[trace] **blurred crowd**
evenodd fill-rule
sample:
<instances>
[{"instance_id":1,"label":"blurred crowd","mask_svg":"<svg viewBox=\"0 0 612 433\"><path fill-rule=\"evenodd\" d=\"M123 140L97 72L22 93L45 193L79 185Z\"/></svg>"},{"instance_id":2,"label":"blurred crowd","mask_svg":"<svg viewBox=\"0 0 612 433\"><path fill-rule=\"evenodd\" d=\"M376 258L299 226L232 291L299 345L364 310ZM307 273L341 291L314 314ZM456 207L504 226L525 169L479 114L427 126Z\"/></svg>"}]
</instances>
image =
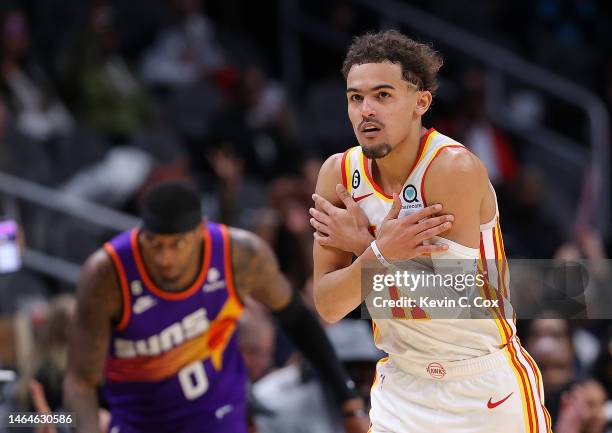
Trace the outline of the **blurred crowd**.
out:
<instances>
[{"instance_id":1,"label":"blurred crowd","mask_svg":"<svg viewBox=\"0 0 612 433\"><path fill-rule=\"evenodd\" d=\"M255 231L274 247L285 275L311 305L312 239L308 210L320 166L326 157L356 144L346 113L344 83L339 72L343 53L318 41L303 40L303 81L300 89L288 89L281 80L279 2L178 0L7 0L0 2L0 171L128 213L135 213L143 191L160 180L184 179L202 191L206 215L213 220ZM506 252L509 258L538 259L605 260L611 244L589 225L589 215L571 213L547 194L553 183L579 197L583 185L582 172L561 179L545 169L524 140L494 124L486 113L485 69L438 45L445 57L441 90L425 123L463 142L484 161L498 194ZM410 3L461 26L599 93L612 108L612 34L610 4L597 0L478 1L467 8L452 0L416 1ZM74 307L72 285L26 269L0 275L0 374L0 410L33 408L37 384L41 384L48 404L54 411L61 407L61 378L65 363L65 324ZM522 339L542 369L547 403L559 432L604 432L612 411L605 403L612 394L612 324L608 321L565 321L552 312L537 320L520 320ZM251 390L254 426L262 432L294 432L307 416L315 433L339 431L331 413L321 417L321 426L314 426L308 413L326 413L326 391L259 307L253 304L245 316L241 344L254 386ZM0 215L20 221L27 246L78 264L114 233L26 202L12 203L0 195ZM381 355L373 347L367 322L349 320L329 329L336 348L367 397L375 363ZM573 112L560 109L533 91L516 91L512 99L516 117L544 122L583 143L587 133ZM347 1L303 2L302 8L338 35L348 35L379 27L379 19ZM292 390L277 402L278 389Z\"/></svg>"}]
</instances>

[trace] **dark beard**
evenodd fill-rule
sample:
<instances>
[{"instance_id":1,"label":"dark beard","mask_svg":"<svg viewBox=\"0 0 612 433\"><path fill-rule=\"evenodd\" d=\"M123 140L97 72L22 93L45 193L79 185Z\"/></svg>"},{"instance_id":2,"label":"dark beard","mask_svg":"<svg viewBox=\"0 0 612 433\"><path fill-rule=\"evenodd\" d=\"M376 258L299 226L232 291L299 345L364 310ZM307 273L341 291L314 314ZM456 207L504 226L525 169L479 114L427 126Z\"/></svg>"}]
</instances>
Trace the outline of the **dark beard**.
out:
<instances>
[{"instance_id":1,"label":"dark beard","mask_svg":"<svg viewBox=\"0 0 612 433\"><path fill-rule=\"evenodd\" d=\"M373 148L362 147L362 151L365 156L369 159L376 159L383 158L391 152L392 148L390 144L386 143L383 143Z\"/></svg>"}]
</instances>

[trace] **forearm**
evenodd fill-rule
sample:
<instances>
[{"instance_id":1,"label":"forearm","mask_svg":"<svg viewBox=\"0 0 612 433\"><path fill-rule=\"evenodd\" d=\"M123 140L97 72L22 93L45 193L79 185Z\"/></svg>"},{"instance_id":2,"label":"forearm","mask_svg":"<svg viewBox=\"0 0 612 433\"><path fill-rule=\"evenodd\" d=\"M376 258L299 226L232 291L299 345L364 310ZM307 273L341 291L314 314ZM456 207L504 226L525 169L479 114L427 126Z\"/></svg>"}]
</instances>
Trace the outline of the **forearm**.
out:
<instances>
[{"instance_id":1,"label":"forearm","mask_svg":"<svg viewBox=\"0 0 612 433\"><path fill-rule=\"evenodd\" d=\"M318 312L324 320L331 323L339 321L358 306L369 293L370 289L366 288L362 288L362 270L363 264L369 261L375 262L376 258L369 246L350 266L327 273L315 279L314 292L314 301Z\"/></svg>"},{"instance_id":2,"label":"forearm","mask_svg":"<svg viewBox=\"0 0 612 433\"><path fill-rule=\"evenodd\" d=\"M313 366L316 370L324 383L328 384L332 390L339 404L347 411L361 408L356 389L339 360L327 336L320 323L312 312L303 303L298 294L294 294L289 304L281 310L273 312L283 329ZM358 405L352 408L351 405Z\"/></svg>"},{"instance_id":3,"label":"forearm","mask_svg":"<svg viewBox=\"0 0 612 433\"><path fill-rule=\"evenodd\" d=\"M371 243L376 238L368 231L358 235L358 239L356 242L356 246L352 252L358 257L365 253L368 249Z\"/></svg>"},{"instance_id":4,"label":"forearm","mask_svg":"<svg viewBox=\"0 0 612 433\"><path fill-rule=\"evenodd\" d=\"M64 404L68 410L76 414L76 433L100 433L98 419L98 411L99 407L97 398L96 387L82 380L77 378L72 373L67 373L64 383Z\"/></svg>"}]
</instances>

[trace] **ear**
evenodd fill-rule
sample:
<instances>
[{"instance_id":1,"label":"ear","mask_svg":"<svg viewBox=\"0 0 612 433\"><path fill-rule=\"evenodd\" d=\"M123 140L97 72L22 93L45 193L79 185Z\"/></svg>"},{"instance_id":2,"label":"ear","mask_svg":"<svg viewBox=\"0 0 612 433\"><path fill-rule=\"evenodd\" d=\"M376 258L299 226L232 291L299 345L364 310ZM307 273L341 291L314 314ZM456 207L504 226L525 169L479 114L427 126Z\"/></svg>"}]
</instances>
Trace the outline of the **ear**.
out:
<instances>
[{"instance_id":1,"label":"ear","mask_svg":"<svg viewBox=\"0 0 612 433\"><path fill-rule=\"evenodd\" d=\"M415 114L422 116L427 112L431 104L433 98L431 92L427 91L418 91L417 94L415 109Z\"/></svg>"}]
</instances>

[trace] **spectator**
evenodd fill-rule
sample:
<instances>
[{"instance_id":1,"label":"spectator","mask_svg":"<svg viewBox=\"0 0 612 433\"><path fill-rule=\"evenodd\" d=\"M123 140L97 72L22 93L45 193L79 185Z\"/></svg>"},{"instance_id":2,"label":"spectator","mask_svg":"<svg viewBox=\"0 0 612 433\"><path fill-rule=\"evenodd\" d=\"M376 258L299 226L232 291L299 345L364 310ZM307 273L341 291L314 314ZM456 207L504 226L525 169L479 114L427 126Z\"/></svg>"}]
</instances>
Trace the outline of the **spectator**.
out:
<instances>
[{"instance_id":1,"label":"spectator","mask_svg":"<svg viewBox=\"0 0 612 433\"><path fill-rule=\"evenodd\" d=\"M561 397L561 404L558 419L555 425L555 433L603 433L606 425L606 418L604 407L607 397L605 390L597 380L593 379L587 379L574 385L568 390L563 393Z\"/></svg>"},{"instance_id":2,"label":"spectator","mask_svg":"<svg viewBox=\"0 0 612 433\"><path fill-rule=\"evenodd\" d=\"M81 52L76 56L80 63L75 72L76 96L74 103L74 110L84 125L92 128L116 143L124 144L129 143L132 134L151 125L155 119L154 101L148 94L119 52L121 42L115 28L115 12L111 3L107 0L95 0L89 12L89 25L82 39Z\"/></svg>"},{"instance_id":3,"label":"spectator","mask_svg":"<svg viewBox=\"0 0 612 433\"><path fill-rule=\"evenodd\" d=\"M467 117L463 136L465 145L480 158L487 169L492 184L496 187L503 183L511 182L516 178L518 171L518 164L515 153L507 136L491 122L488 116L485 104L485 88L483 71L471 70L466 74L464 79L466 83L467 93L465 100L466 107L462 111Z\"/></svg>"},{"instance_id":4,"label":"spectator","mask_svg":"<svg viewBox=\"0 0 612 433\"><path fill-rule=\"evenodd\" d=\"M161 31L153 45L145 54L142 66L142 76L146 83L153 86L176 87L192 84L211 75L216 71L226 66L225 61L226 56L217 39L214 24L201 12L202 0L168 0L174 14L173 23L165 29Z\"/></svg>"},{"instance_id":5,"label":"spectator","mask_svg":"<svg viewBox=\"0 0 612 433\"><path fill-rule=\"evenodd\" d=\"M17 8L7 12L3 17L0 24L0 32L2 43L0 55L0 91L6 99L10 110L14 113L19 130L31 138L44 141L61 135L65 135L71 132L74 126L74 120L55 93L42 68L30 58L30 44L28 22L23 12Z\"/></svg>"},{"instance_id":6,"label":"spectator","mask_svg":"<svg viewBox=\"0 0 612 433\"><path fill-rule=\"evenodd\" d=\"M547 259L552 257L554 253L561 244L563 238L561 229L556 219L551 219L541 205L544 201L546 190L545 180L542 173L535 167L521 169L517 176L517 179L508 186L506 191L500 191L500 196L504 199L499 201L500 213L503 219L502 224L504 239L504 244L507 248L508 257L517 258ZM542 237L541 233L548 233Z\"/></svg>"},{"instance_id":7,"label":"spectator","mask_svg":"<svg viewBox=\"0 0 612 433\"><path fill-rule=\"evenodd\" d=\"M529 340L529 345L526 344L525 348L535 360L542 374L546 405L552 418L554 424L559 413L561 395L566 388L577 378L576 361L574 349L570 338L556 338L547 336L536 339Z\"/></svg>"}]
</instances>

